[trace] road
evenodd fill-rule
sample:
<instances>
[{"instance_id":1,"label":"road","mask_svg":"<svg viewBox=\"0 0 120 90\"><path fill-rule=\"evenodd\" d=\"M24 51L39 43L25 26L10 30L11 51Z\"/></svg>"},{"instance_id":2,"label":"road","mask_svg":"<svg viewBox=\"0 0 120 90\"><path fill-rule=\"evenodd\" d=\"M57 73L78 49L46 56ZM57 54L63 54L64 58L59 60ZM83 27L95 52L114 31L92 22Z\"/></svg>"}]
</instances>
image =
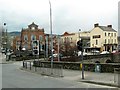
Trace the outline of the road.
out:
<instances>
[{"instance_id":1,"label":"road","mask_svg":"<svg viewBox=\"0 0 120 90\"><path fill-rule=\"evenodd\" d=\"M51 77L47 76L42 76L38 74L33 73L21 70L20 71L21 62L13 62L15 63L0 64L1 67L2 65L2 72L0 72L1 73L2 73L0 80L2 79L2 88L114 88L112 87L106 86L93 84L74 81L69 80L65 80L60 77L60 78Z\"/></svg>"}]
</instances>

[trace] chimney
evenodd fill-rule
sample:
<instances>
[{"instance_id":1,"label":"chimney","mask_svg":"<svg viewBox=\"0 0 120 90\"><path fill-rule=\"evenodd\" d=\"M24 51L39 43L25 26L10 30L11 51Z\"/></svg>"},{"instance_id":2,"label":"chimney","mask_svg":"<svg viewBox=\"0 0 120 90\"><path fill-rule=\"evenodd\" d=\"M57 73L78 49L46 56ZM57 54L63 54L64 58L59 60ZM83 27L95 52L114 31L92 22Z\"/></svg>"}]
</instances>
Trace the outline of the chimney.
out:
<instances>
[{"instance_id":1,"label":"chimney","mask_svg":"<svg viewBox=\"0 0 120 90\"><path fill-rule=\"evenodd\" d=\"M107 27L112 28L112 25L108 25Z\"/></svg>"},{"instance_id":2,"label":"chimney","mask_svg":"<svg viewBox=\"0 0 120 90\"><path fill-rule=\"evenodd\" d=\"M93 25L95 26L93 27L98 27L100 25L97 23Z\"/></svg>"}]
</instances>

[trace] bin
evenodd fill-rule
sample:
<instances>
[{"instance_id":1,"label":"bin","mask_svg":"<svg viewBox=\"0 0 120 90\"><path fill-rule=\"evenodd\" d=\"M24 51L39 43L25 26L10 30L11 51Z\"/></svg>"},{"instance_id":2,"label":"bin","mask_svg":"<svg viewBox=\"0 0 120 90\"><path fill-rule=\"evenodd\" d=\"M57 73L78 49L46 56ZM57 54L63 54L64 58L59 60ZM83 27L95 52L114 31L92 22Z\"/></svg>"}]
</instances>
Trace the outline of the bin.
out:
<instances>
[{"instance_id":1,"label":"bin","mask_svg":"<svg viewBox=\"0 0 120 90\"><path fill-rule=\"evenodd\" d=\"M95 67L95 72L99 72L100 74L101 70L101 65L100 64L96 64Z\"/></svg>"},{"instance_id":2,"label":"bin","mask_svg":"<svg viewBox=\"0 0 120 90\"><path fill-rule=\"evenodd\" d=\"M114 83L119 86L120 86L120 68L114 68Z\"/></svg>"}]
</instances>

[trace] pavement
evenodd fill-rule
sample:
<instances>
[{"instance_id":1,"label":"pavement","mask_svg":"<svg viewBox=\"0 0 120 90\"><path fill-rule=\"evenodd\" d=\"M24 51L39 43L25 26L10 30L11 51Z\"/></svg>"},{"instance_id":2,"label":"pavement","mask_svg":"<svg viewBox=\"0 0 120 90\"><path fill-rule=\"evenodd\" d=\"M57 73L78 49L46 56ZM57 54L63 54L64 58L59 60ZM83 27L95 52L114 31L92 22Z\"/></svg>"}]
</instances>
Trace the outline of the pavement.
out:
<instances>
[{"instance_id":1,"label":"pavement","mask_svg":"<svg viewBox=\"0 0 120 90\"><path fill-rule=\"evenodd\" d=\"M118 84L120 79L119 80L120 74L112 73L106 73L94 72L84 71L84 79L82 79L82 71L77 70L73 70L63 69L63 77L62 77L59 79L65 80L74 81L78 82L91 83L100 85L111 86L119 88L118 87L120 88L120 85ZM33 73L37 73L38 72L28 70L30 69L29 67L27 71L29 71ZM36 70L34 68L34 66L32 70Z\"/></svg>"},{"instance_id":2,"label":"pavement","mask_svg":"<svg viewBox=\"0 0 120 90\"><path fill-rule=\"evenodd\" d=\"M119 79L120 75L113 73L106 73L92 72L84 71L84 79L82 79L82 72L80 71L75 70L77 71L74 70L63 70L64 77L62 78L69 80L77 81L80 82L91 83L95 84L104 85L116 87L120 87L119 83Z\"/></svg>"}]
</instances>

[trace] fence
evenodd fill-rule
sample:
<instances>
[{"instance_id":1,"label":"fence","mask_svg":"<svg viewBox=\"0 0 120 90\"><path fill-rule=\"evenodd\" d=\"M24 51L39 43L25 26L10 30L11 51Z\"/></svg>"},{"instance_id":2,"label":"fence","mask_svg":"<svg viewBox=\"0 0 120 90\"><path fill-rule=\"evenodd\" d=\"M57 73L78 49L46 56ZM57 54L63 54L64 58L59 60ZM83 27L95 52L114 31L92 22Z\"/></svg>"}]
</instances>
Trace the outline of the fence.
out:
<instances>
[{"instance_id":1,"label":"fence","mask_svg":"<svg viewBox=\"0 0 120 90\"><path fill-rule=\"evenodd\" d=\"M49 67L44 65L43 63L42 65L39 61L39 63L38 62L37 60L37 65L38 63L39 65L39 66L34 65L35 62L36 64L36 61L32 62L34 61L23 61L23 68L27 70L30 70L31 72L35 72L39 74L44 75L56 77L63 77L63 70L62 66L58 65L59 66L55 66L52 68Z\"/></svg>"}]
</instances>

